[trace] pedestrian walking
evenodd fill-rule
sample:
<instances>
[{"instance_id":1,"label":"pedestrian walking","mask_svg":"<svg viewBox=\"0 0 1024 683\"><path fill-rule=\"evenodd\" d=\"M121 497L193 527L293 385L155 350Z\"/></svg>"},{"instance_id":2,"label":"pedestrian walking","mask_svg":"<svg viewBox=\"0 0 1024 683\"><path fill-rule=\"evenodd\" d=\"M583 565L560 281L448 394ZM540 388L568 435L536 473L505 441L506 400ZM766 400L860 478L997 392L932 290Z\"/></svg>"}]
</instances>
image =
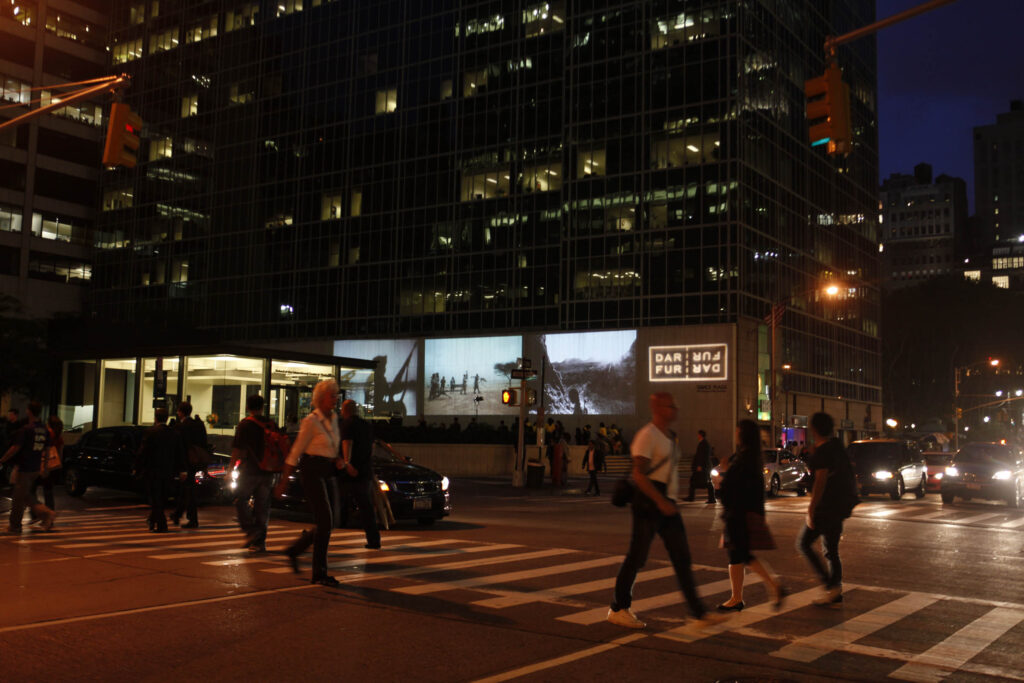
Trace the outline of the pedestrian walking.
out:
<instances>
[{"instance_id":1,"label":"pedestrian walking","mask_svg":"<svg viewBox=\"0 0 1024 683\"><path fill-rule=\"evenodd\" d=\"M184 446L179 433L167 424L168 413L166 408L156 408L154 412L154 424L145 432L139 449L136 470L143 480L150 505L148 524L150 532L165 533L169 530L165 512L172 480L176 475L181 482L187 474L188 467Z\"/></svg>"},{"instance_id":2,"label":"pedestrian walking","mask_svg":"<svg viewBox=\"0 0 1024 683\"><path fill-rule=\"evenodd\" d=\"M187 521L181 528L198 528L198 507L196 477L198 472L204 472L209 463L209 453L207 443L207 433L204 424L192 415L193 406L187 400L178 405L176 426L186 453L186 475L179 483L179 494L171 520L173 524L178 525L182 516L186 515Z\"/></svg>"},{"instance_id":3,"label":"pedestrian walking","mask_svg":"<svg viewBox=\"0 0 1024 683\"><path fill-rule=\"evenodd\" d=\"M313 545L312 583L335 587L339 582L327 573L327 555L333 521L333 516L328 493L328 483L335 475L340 443L338 421L335 409L340 389L334 379L319 381L314 388L312 400L315 409L300 422L299 433L288 454L280 480L274 489L274 497L283 498L291 473L298 467L304 493L315 521L315 531L305 530L285 551L294 572L298 574L298 557Z\"/></svg>"},{"instance_id":4,"label":"pedestrian walking","mask_svg":"<svg viewBox=\"0 0 1024 683\"><path fill-rule=\"evenodd\" d=\"M635 491L631 507L632 529L629 549L616 579L613 599L607 614L607 621L622 626L639 629L646 626L631 609L633 586L638 572L646 563L654 534L660 535L670 558L681 590L691 612L701 627L720 622L721 616L708 614L698 595L692 571L692 561L684 525L677 507L679 449L675 434L669 427L677 418L678 408L670 393L661 392L650 395L651 421L637 432L631 445L633 466L632 475Z\"/></svg>"},{"instance_id":5,"label":"pedestrian walking","mask_svg":"<svg viewBox=\"0 0 1024 683\"><path fill-rule=\"evenodd\" d=\"M9 447L0 459L0 465L13 459L17 472L11 493L12 503L7 534L20 534L22 530L22 520L26 507L30 508L34 516L42 519L42 528L47 531L52 527L56 514L53 510L39 503L33 495L33 486L39 475L44 455L50 444L49 434L45 425L39 420L42 410L40 403L36 401L30 401L27 408L27 422L12 435Z\"/></svg>"},{"instance_id":6,"label":"pedestrian walking","mask_svg":"<svg viewBox=\"0 0 1024 683\"><path fill-rule=\"evenodd\" d=\"M598 461L600 452L594 440L591 440L587 447L582 464L582 468L589 474L589 484L583 495L590 495L592 491L594 496L600 496L599 484L597 474L600 468L600 464Z\"/></svg>"},{"instance_id":7,"label":"pedestrian walking","mask_svg":"<svg viewBox=\"0 0 1024 683\"><path fill-rule=\"evenodd\" d=\"M356 403L350 399L343 402L341 408L342 421L340 429L341 437L341 457L336 464L338 469L342 495L342 510L347 511L351 507L349 502L354 502L359 511L366 538L365 548L378 550L381 546L381 538L376 519L374 503L374 479L372 467L372 452L374 441L369 423L359 416Z\"/></svg>"},{"instance_id":8,"label":"pedestrian walking","mask_svg":"<svg viewBox=\"0 0 1024 683\"><path fill-rule=\"evenodd\" d=\"M246 398L246 416L236 427L232 447L232 460L238 473L235 491L235 501L238 523L245 536L244 547L251 553L266 552L266 541L270 515L270 501L274 484L275 472L261 469L265 451L266 430L276 430L274 423L262 415L264 400L262 396L254 394Z\"/></svg>"},{"instance_id":9,"label":"pedestrian walking","mask_svg":"<svg viewBox=\"0 0 1024 683\"><path fill-rule=\"evenodd\" d=\"M684 500L689 501L694 501L696 488L705 488L707 492L707 504L716 504L716 499L714 485L709 472L714 466L711 461L711 449L706 439L706 433L702 428L698 433L698 441L695 453L691 462L691 473L688 496Z\"/></svg>"},{"instance_id":10,"label":"pedestrian walking","mask_svg":"<svg viewBox=\"0 0 1024 683\"><path fill-rule=\"evenodd\" d=\"M47 421L47 428L50 444L44 453L41 463L39 476L33 484L32 497L38 501L38 489L43 488L44 505L55 512L54 483L57 476L55 472L62 467L64 442L63 437L63 423L57 415L51 415ZM32 512L33 523L43 520Z\"/></svg>"},{"instance_id":11,"label":"pedestrian walking","mask_svg":"<svg viewBox=\"0 0 1024 683\"><path fill-rule=\"evenodd\" d=\"M798 539L797 547L824 583L825 595L814 601L816 605L838 607L842 602L842 566L839 549L844 519L849 516L857 500L856 485L849 459L840 441L834 437L834 419L826 413L820 411L812 416L809 423L811 440L807 464L814 480L805 525ZM814 542L821 537L827 567L813 547Z\"/></svg>"},{"instance_id":12,"label":"pedestrian walking","mask_svg":"<svg viewBox=\"0 0 1024 683\"><path fill-rule=\"evenodd\" d=\"M737 450L729 460L721 484L722 503L724 507L722 517L725 523L724 545L728 550L728 569L731 591L731 597L717 607L721 611L741 611L745 605L743 598L744 575L747 566L761 577L773 596L773 603L776 608L780 607L785 594L784 588L768 566L751 553L752 545L764 545L765 525L763 462L760 445L760 428L751 420L743 420L738 423L736 431Z\"/></svg>"}]
</instances>

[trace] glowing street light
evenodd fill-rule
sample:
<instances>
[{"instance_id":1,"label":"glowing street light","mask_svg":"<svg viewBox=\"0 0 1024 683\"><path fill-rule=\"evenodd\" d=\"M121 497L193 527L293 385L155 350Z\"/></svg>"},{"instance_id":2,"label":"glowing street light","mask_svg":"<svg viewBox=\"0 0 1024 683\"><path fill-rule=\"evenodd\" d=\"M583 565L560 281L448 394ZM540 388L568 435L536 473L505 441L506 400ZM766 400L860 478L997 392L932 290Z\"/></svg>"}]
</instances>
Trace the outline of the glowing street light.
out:
<instances>
[{"instance_id":1,"label":"glowing street light","mask_svg":"<svg viewBox=\"0 0 1024 683\"><path fill-rule=\"evenodd\" d=\"M998 397L1002 397L1003 393L1003 391L1002 390L998 390L995 392L995 396Z\"/></svg>"},{"instance_id":2,"label":"glowing street light","mask_svg":"<svg viewBox=\"0 0 1024 683\"><path fill-rule=\"evenodd\" d=\"M886 420L886 425L891 428L894 429L898 426L898 422L895 418L890 418Z\"/></svg>"},{"instance_id":3,"label":"glowing street light","mask_svg":"<svg viewBox=\"0 0 1024 683\"><path fill-rule=\"evenodd\" d=\"M837 285L832 284L825 288L825 293L830 296L838 296L840 289Z\"/></svg>"},{"instance_id":4,"label":"glowing street light","mask_svg":"<svg viewBox=\"0 0 1024 683\"><path fill-rule=\"evenodd\" d=\"M990 421L990 417L988 416L984 416L983 418L983 422L985 423L989 423Z\"/></svg>"}]
</instances>

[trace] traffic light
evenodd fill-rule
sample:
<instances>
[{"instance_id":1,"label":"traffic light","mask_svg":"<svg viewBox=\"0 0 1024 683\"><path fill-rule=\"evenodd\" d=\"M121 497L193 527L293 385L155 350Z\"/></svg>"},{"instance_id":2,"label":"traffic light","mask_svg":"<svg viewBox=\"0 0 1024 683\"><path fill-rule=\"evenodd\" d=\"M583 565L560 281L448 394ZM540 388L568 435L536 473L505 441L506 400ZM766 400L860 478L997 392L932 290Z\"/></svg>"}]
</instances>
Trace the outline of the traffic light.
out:
<instances>
[{"instance_id":1,"label":"traffic light","mask_svg":"<svg viewBox=\"0 0 1024 683\"><path fill-rule=\"evenodd\" d=\"M516 389L509 388L502 390L501 399L503 405L514 406L518 406L518 392Z\"/></svg>"},{"instance_id":2,"label":"traffic light","mask_svg":"<svg viewBox=\"0 0 1024 683\"><path fill-rule=\"evenodd\" d=\"M850 153L852 145L850 114L849 87L842 81L842 72L834 61L827 66L824 75L805 81L806 115L809 125L809 139L812 147L827 145L827 150L830 155Z\"/></svg>"},{"instance_id":3,"label":"traffic light","mask_svg":"<svg viewBox=\"0 0 1024 683\"><path fill-rule=\"evenodd\" d=\"M129 168L135 167L137 161L136 154L140 144L139 135L141 131L142 121L138 115L132 112L129 106L123 103L112 103L107 135L104 149L102 163L106 166L123 166Z\"/></svg>"},{"instance_id":4,"label":"traffic light","mask_svg":"<svg viewBox=\"0 0 1024 683\"><path fill-rule=\"evenodd\" d=\"M532 406L536 404L537 400L536 390L531 388L526 388L526 406Z\"/></svg>"}]
</instances>

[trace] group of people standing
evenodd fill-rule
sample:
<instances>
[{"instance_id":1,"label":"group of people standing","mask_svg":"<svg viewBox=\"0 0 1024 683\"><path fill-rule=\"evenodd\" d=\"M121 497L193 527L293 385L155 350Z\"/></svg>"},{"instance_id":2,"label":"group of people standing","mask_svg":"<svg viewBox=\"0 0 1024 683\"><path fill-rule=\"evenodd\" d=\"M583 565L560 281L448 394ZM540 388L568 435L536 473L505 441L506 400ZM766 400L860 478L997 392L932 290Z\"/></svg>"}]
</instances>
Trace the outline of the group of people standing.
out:
<instances>
[{"instance_id":1,"label":"group of people standing","mask_svg":"<svg viewBox=\"0 0 1024 683\"><path fill-rule=\"evenodd\" d=\"M27 407L27 418L20 421L17 410L9 409L4 427L4 447L0 454L0 467L11 460L15 465L11 468L12 502L7 530L7 534L21 534L25 508L29 509L33 523L40 522L44 531L52 530L56 516L53 489L54 472L61 467L63 422L55 414L45 423L41 420L42 408L38 401L30 401ZM38 502L37 490L43 487L45 504Z\"/></svg>"},{"instance_id":2,"label":"group of people standing","mask_svg":"<svg viewBox=\"0 0 1024 683\"><path fill-rule=\"evenodd\" d=\"M631 610L633 587L637 573L645 565L654 535L661 536L690 611L701 628L719 622L725 614L712 614L698 597L692 570L692 561L684 524L676 503L679 499L678 475L679 445L671 426L679 411L670 393L656 393L650 398L651 421L638 432L631 445L633 463L632 530L629 549L618 574L607 621L630 628L643 628L647 625ZM697 455L704 455L699 464L704 471L716 465L722 474L721 497L725 530L721 542L727 553L731 596L716 607L719 613L741 611L745 607L743 592L745 572L748 567L763 579L775 608L780 609L789 591L766 563L755 556L752 551L776 547L765 520L763 465L760 427L751 420L741 420L736 427L736 452L723 463L713 463L702 431L700 435ZM827 413L816 413L809 422L812 441L809 447L808 467L814 477L807 518L795 544L822 581L825 593L814 603L823 606L836 606L842 603L842 565L838 551L844 521L856 503L856 486L849 460L839 440L834 435L834 421ZM813 547L819 537L824 542L824 562ZM701 486L702 477L692 477L690 497L692 501L695 481ZM713 487L708 502L715 502Z\"/></svg>"},{"instance_id":3,"label":"group of people standing","mask_svg":"<svg viewBox=\"0 0 1024 683\"><path fill-rule=\"evenodd\" d=\"M156 408L154 412L154 424L144 433L136 461L136 475L142 479L150 506L150 512L147 520L150 532L165 533L169 530L166 512L167 501L174 492L172 488L177 481L176 506L170 517L171 523L190 529L198 528L198 497L196 487L196 476L210 464L206 428L200 420L192 416L192 405L186 400L177 407L175 424L169 425L167 408ZM186 522L181 524L181 516L186 516Z\"/></svg>"}]
</instances>

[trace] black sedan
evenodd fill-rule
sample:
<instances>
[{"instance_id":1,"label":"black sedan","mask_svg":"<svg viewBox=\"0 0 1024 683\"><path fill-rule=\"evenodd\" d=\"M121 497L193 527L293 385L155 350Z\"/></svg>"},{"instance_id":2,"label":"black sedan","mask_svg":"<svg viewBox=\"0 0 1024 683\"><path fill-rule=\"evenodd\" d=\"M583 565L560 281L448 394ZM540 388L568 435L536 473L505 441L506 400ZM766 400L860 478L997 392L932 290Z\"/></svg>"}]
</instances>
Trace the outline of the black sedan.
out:
<instances>
[{"instance_id":1,"label":"black sedan","mask_svg":"<svg viewBox=\"0 0 1024 683\"><path fill-rule=\"evenodd\" d=\"M100 428L87 432L74 444L66 445L64 449L63 476L66 489L70 496L81 497L90 485L142 493L142 484L134 475L135 458L147 427L126 425ZM196 479L200 496L206 498L220 496L230 460L229 456L213 450L210 463L205 472L197 472Z\"/></svg>"},{"instance_id":2,"label":"black sedan","mask_svg":"<svg viewBox=\"0 0 1024 683\"><path fill-rule=\"evenodd\" d=\"M1020 508L1024 494L1024 463L1020 450L998 443L971 443L963 446L954 456L941 481L941 496L943 503L950 504L958 497L968 500L972 498L1006 501L1011 507Z\"/></svg>"},{"instance_id":3,"label":"black sedan","mask_svg":"<svg viewBox=\"0 0 1024 683\"><path fill-rule=\"evenodd\" d=\"M373 467L382 491L386 493L395 520L416 520L425 526L451 514L451 502L449 488L449 479L425 467L408 462L380 448L374 448ZM284 507L306 510L306 503L297 469L290 477L289 483L281 500L275 500L274 504ZM232 472L232 477L237 479L237 473ZM331 490L332 498L338 494Z\"/></svg>"},{"instance_id":4,"label":"black sedan","mask_svg":"<svg viewBox=\"0 0 1024 683\"><path fill-rule=\"evenodd\" d=\"M888 493L893 500L898 500L908 491L913 491L917 498L925 497L927 484L927 465L920 451L911 443L893 439L872 439L852 442L846 450L855 473L859 490L862 495L874 493Z\"/></svg>"}]
</instances>

